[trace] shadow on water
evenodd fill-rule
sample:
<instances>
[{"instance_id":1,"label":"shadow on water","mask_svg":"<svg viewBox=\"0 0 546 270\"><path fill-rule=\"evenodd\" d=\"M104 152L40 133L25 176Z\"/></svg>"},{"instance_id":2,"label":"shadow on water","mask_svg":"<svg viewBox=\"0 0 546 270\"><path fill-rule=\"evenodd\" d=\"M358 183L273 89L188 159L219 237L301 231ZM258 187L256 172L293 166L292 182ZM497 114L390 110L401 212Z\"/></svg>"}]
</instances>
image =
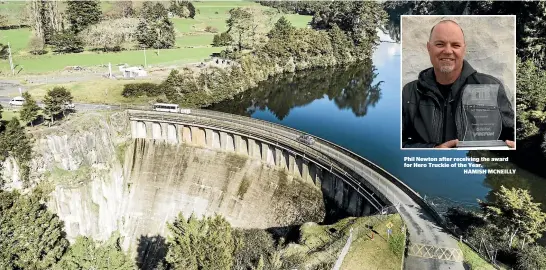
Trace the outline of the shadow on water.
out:
<instances>
[{"instance_id":1,"label":"shadow on water","mask_svg":"<svg viewBox=\"0 0 546 270\"><path fill-rule=\"evenodd\" d=\"M211 105L207 109L219 111L246 116L251 116L255 111L269 109L280 121L285 118L293 108L305 106L318 99L322 99L326 96L329 100L333 100L339 109L350 109L356 116L361 117L366 115L369 106L375 106L381 98L381 81L374 84L374 80L377 75L376 70L371 61L367 61L340 68L315 69L280 75L260 83L257 87L236 95L233 99Z\"/></svg>"},{"instance_id":2,"label":"shadow on water","mask_svg":"<svg viewBox=\"0 0 546 270\"><path fill-rule=\"evenodd\" d=\"M167 252L167 248L166 239L160 235L148 236L141 235L139 239L138 239L137 258L136 258L138 269L149 270L156 269L166 256Z\"/></svg>"}]
</instances>

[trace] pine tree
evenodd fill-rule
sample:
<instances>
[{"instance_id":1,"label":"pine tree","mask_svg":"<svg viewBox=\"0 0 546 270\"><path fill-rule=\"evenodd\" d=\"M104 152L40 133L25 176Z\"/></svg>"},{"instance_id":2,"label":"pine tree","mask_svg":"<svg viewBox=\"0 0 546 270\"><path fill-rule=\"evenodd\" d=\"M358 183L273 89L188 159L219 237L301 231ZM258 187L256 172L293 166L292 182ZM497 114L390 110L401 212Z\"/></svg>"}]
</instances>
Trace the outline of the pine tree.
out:
<instances>
[{"instance_id":1,"label":"pine tree","mask_svg":"<svg viewBox=\"0 0 546 270\"><path fill-rule=\"evenodd\" d=\"M22 196L15 192L0 191L0 269L51 269L64 253L69 243L64 237L63 226L63 222L54 214L48 211L44 205L39 202L41 198L40 194L34 194Z\"/></svg>"},{"instance_id":2,"label":"pine tree","mask_svg":"<svg viewBox=\"0 0 546 270\"><path fill-rule=\"evenodd\" d=\"M26 92L22 95L25 100L25 102L20 112L21 120L26 123L30 123L32 127L33 125L33 121L37 118L40 108L37 104L36 102L28 92Z\"/></svg>"},{"instance_id":3,"label":"pine tree","mask_svg":"<svg viewBox=\"0 0 546 270\"><path fill-rule=\"evenodd\" d=\"M76 34L77 34L85 29L89 26L95 24L99 22L102 15L100 7L100 2L96 0L89 1L69 0L68 2L66 11L71 30Z\"/></svg>"}]
</instances>

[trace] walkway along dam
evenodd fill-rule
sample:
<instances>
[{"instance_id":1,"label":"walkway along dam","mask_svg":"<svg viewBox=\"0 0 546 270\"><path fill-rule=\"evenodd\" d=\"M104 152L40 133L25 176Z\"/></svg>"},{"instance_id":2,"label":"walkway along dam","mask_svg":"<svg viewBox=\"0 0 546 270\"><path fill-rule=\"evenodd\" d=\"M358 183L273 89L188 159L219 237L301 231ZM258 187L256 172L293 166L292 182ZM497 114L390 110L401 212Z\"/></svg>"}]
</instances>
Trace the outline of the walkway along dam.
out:
<instances>
[{"instance_id":1,"label":"walkway along dam","mask_svg":"<svg viewBox=\"0 0 546 270\"><path fill-rule=\"evenodd\" d=\"M417 193L395 177L371 162L350 151L332 143L315 137L316 141L311 146L300 142L296 139L304 133L281 125L241 116L206 110L194 109L188 114L168 113L129 109L128 113L132 139L158 140L174 144L188 144L213 149L247 155L251 158L258 159L270 166L275 166L314 184L320 187L323 193L351 215L360 216L376 213L387 213L398 212L402 217L406 225L409 240L404 269L464 269L462 253L458 247L457 240L441 227L442 218Z\"/></svg>"}]
</instances>

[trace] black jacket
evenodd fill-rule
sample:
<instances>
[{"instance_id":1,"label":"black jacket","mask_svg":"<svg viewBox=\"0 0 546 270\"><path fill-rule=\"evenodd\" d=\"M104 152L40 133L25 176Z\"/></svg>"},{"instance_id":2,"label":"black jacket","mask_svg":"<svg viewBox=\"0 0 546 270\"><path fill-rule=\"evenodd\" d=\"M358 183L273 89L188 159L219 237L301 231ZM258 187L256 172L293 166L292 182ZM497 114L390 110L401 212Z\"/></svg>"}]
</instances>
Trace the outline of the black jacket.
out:
<instances>
[{"instance_id":1,"label":"black jacket","mask_svg":"<svg viewBox=\"0 0 546 270\"><path fill-rule=\"evenodd\" d=\"M506 95L503 85L499 80L490 75L479 73L471 67L472 66L464 59L463 68L460 77L454 82L451 88L451 94L447 101L447 103L437 86L434 73L433 68L426 69L420 72L418 79L405 85L402 92L402 142L403 148L431 148L445 142L445 137L450 137L449 134L445 134L444 121L455 121L456 133L450 135L461 140L466 127L463 118L461 91L466 84L499 84L499 90L497 99L502 121L502 131L499 140L514 140L514 112L510 102Z\"/></svg>"}]
</instances>

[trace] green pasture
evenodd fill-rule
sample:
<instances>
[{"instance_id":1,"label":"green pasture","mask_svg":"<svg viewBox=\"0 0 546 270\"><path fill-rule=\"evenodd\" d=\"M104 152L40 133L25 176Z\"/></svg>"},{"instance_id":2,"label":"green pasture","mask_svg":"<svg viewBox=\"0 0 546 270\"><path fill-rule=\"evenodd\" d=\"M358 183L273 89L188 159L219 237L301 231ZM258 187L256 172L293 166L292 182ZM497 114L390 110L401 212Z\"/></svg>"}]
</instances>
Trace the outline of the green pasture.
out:
<instances>
[{"instance_id":1,"label":"green pasture","mask_svg":"<svg viewBox=\"0 0 546 270\"><path fill-rule=\"evenodd\" d=\"M229 10L237 7L254 6L260 9L270 9L256 3L247 1L232 1L228 2L210 1L194 2L196 13L195 19L172 18L176 31L176 49L153 50L147 50L146 56L148 65L167 64L174 64L178 65L202 61L214 53L220 52L223 48L216 48L211 45L215 33L204 31L209 25L219 33L227 30L226 21L229 17ZM50 72L63 70L66 66L92 66L110 63L114 64L125 63L132 65L144 65L144 54L142 50L137 50L107 53L87 51L75 54L54 54L50 52L44 55L31 55L28 51L28 45L32 35L31 28L20 29L0 30L0 43L7 44L9 41L12 51L14 64L18 75L33 74L42 74ZM297 27L306 27L312 16L303 16L295 14L286 14L285 16ZM25 6L23 2L5 2L0 5L0 9L18 10L22 11ZM0 60L0 76L10 73L9 60ZM101 6L103 11L107 11L113 5L109 2L103 2ZM275 19L280 18L281 14L276 14ZM139 6L140 2L135 2L135 6Z\"/></svg>"}]
</instances>

